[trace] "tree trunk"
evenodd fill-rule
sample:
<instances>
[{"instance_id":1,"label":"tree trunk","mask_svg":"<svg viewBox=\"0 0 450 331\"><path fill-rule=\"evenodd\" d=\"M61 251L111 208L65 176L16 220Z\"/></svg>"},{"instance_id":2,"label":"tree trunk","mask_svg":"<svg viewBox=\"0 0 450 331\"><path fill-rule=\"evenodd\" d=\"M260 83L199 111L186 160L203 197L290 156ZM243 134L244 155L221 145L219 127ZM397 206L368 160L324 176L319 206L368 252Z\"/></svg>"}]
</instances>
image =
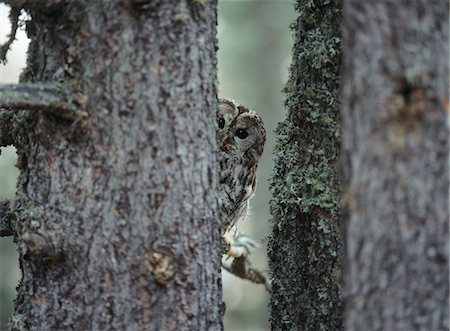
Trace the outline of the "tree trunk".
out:
<instances>
[{"instance_id":1,"label":"tree trunk","mask_svg":"<svg viewBox=\"0 0 450 331\"><path fill-rule=\"evenodd\" d=\"M0 87L0 114L0 145L14 144L18 148L20 175L16 200L10 206L14 218L8 220L19 250L22 275L11 323L13 330L221 330L220 227L217 210L217 175L215 154L216 90L216 1L149 1L143 0L61 1L57 0L35 1L3 1L13 5L21 4L31 17L26 26L30 39L27 66L22 75L23 85Z\"/></svg>"},{"instance_id":2,"label":"tree trunk","mask_svg":"<svg viewBox=\"0 0 450 331\"><path fill-rule=\"evenodd\" d=\"M292 29L295 37L292 63L290 69L290 78L285 89L286 97L287 119L279 125L277 132L276 163L271 185L273 196L271 207L274 225L269 247L270 268L273 280L273 293L271 299L271 322L273 330L336 330L341 328L340 269L341 240L339 228L339 178L337 169L340 131L339 106L339 90L340 40L339 31L341 8L340 1L299 1L296 6L299 16Z\"/></svg>"},{"instance_id":3,"label":"tree trunk","mask_svg":"<svg viewBox=\"0 0 450 331\"><path fill-rule=\"evenodd\" d=\"M449 237L449 167L448 90L449 28L448 21L449 5L447 0L429 1L368 1L346 0L344 8L343 38L344 42L343 132L344 173L343 187L344 219L346 234L345 300L345 330L449 330L449 297L448 241Z\"/></svg>"}]
</instances>

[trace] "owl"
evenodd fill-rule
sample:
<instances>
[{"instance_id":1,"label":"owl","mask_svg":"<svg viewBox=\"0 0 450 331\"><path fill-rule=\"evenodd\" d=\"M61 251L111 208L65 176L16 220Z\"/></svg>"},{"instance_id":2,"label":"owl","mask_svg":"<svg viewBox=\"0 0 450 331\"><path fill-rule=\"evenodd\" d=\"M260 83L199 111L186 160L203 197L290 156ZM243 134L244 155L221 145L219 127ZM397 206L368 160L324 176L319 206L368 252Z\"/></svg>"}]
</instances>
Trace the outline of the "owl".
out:
<instances>
[{"instance_id":1,"label":"owl","mask_svg":"<svg viewBox=\"0 0 450 331\"><path fill-rule=\"evenodd\" d=\"M241 256L243 251L238 249L233 249L233 240L230 236L234 237L237 232L237 225L246 218L250 198L254 195L256 187L256 172L259 160L262 154L266 137L266 133L260 115L244 106L236 104L233 99L219 99L219 111L217 117L217 129L216 136L219 149L218 156L220 186L219 193L219 203L221 222L221 229L225 244L224 249L226 254L237 257Z\"/></svg>"}]
</instances>

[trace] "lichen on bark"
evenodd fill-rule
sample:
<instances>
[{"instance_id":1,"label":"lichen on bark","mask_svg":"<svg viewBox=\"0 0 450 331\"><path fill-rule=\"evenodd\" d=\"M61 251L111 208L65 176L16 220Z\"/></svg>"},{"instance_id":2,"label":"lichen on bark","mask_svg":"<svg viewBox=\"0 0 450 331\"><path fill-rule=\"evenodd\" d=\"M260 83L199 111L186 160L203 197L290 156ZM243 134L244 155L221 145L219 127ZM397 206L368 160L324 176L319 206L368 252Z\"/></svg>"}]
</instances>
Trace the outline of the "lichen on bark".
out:
<instances>
[{"instance_id":1,"label":"lichen on bark","mask_svg":"<svg viewBox=\"0 0 450 331\"><path fill-rule=\"evenodd\" d=\"M335 330L341 328L341 318L342 305L339 286L340 276L341 237L339 227L339 194L338 157L340 140L339 95L340 40L339 28L341 13L341 1L300 1L296 3L298 18L292 25L294 38L293 57L290 69L290 76L285 88L287 117L277 128L277 138L275 167L271 182L272 199L270 205L273 218L273 233L269 243L269 257L272 276L271 321L273 330Z\"/></svg>"}]
</instances>

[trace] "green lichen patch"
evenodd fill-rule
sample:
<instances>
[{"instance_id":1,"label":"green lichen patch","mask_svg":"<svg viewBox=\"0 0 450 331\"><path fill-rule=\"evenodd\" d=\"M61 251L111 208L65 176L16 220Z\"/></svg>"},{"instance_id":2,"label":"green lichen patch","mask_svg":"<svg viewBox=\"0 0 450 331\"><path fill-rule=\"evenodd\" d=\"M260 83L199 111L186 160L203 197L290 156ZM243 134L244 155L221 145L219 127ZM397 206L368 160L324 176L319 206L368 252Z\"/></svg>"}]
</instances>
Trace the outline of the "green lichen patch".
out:
<instances>
[{"instance_id":1,"label":"green lichen patch","mask_svg":"<svg viewBox=\"0 0 450 331\"><path fill-rule=\"evenodd\" d=\"M339 200L340 182L338 169L340 141L340 110L339 89L340 39L339 30L341 7L340 1L311 1L297 1L298 18L292 27L295 42L289 79L284 90L286 97L287 118L277 127L276 158L271 183L273 198L270 203L274 229L269 245L269 255L273 281L272 309L271 322L274 330L334 330L342 327L342 305L336 276L339 272L341 241L339 229Z\"/></svg>"}]
</instances>

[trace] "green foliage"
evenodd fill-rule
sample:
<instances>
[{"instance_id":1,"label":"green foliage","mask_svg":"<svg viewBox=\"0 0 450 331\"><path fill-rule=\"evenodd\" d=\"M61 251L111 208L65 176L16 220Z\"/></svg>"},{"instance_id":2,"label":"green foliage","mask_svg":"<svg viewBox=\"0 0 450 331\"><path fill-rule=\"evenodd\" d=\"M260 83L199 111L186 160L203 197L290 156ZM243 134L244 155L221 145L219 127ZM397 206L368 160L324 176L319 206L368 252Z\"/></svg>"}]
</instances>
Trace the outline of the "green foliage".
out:
<instances>
[{"instance_id":1,"label":"green foliage","mask_svg":"<svg viewBox=\"0 0 450 331\"><path fill-rule=\"evenodd\" d=\"M299 15L292 27L294 38L294 47L289 79L284 90L286 97L285 105L288 111L287 118L277 127L276 158L271 183L272 199L270 205L274 226L274 232L270 242L269 255L273 277L272 316L272 327L277 330L292 330L297 328L308 330L333 330L341 327L341 302L337 283L338 263L340 254L339 217L339 179L337 168L340 142L339 93L340 38L339 32L341 1L299 1L295 4Z\"/></svg>"}]
</instances>

